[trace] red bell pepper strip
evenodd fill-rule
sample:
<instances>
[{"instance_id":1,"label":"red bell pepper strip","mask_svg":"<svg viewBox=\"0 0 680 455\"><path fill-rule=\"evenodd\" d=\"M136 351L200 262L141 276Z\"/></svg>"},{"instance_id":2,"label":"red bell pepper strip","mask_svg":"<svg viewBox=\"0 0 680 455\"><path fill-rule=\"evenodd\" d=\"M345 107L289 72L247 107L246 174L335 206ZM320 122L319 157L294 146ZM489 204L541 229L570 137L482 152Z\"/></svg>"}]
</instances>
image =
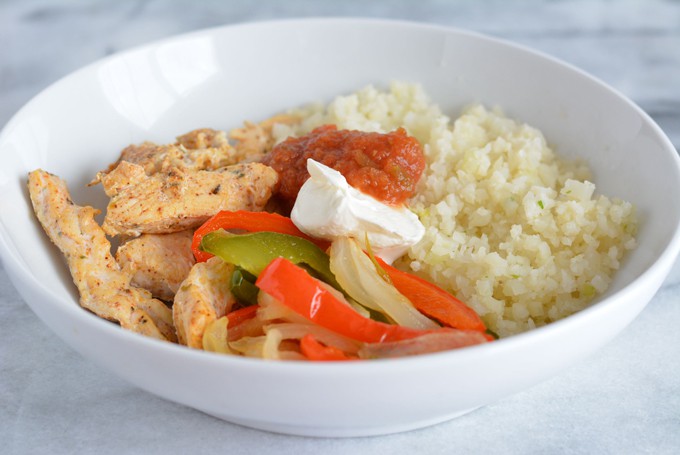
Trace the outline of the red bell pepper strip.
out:
<instances>
[{"instance_id":1,"label":"red bell pepper strip","mask_svg":"<svg viewBox=\"0 0 680 455\"><path fill-rule=\"evenodd\" d=\"M232 311L226 315L228 320L227 328L229 329L234 327L238 325L247 320L254 318L258 309L259 309L259 305L251 305Z\"/></svg>"},{"instance_id":2,"label":"red bell pepper strip","mask_svg":"<svg viewBox=\"0 0 680 455\"><path fill-rule=\"evenodd\" d=\"M340 361L353 360L353 358L349 357L341 350L335 347L322 345L310 334L306 334L300 341L300 349L302 353L308 360L317 361Z\"/></svg>"},{"instance_id":3,"label":"red bell pepper strip","mask_svg":"<svg viewBox=\"0 0 680 455\"><path fill-rule=\"evenodd\" d=\"M451 330L447 328L428 330L421 330L379 322L365 317L358 313L346 303L334 296L321 282L314 278L304 269L283 258L279 257L273 260L260 274L255 284L264 292L269 294L283 304L304 317L321 326L352 339L369 343L374 343L388 341L395 341L414 338L427 333L435 333L441 330Z\"/></svg>"},{"instance_id":4,"label":"red bell pepper strip","mask_svg":"<svg viewBox=\"0 0 680 455\"><path fill-rule=\"evenodd\" d=\"M400 270L386 263L381 258L375 258L389 276L392 283L399 292L409 299L416 309L427 316L435 319L447 326L462 330L486 331L485 325L477 313L457 298L433 284L419 277Z\"/></svg>"},{"instance_id":5,"label":"red bell pepper strip","mask_svg":"<svg viewBox=\"0 0 680 455\"><path fill-rule=\"evenodd\" d=\"M200 246L203 236L211 232L221 229L229 230L234 229L242 230L250 232L257 232L266 231L292 235L304 238L311 241L325 251L328 247L329 243L327 241L315 239L308 236L298 229L293 223L291 219L274 213L262 212L242 211L221 211L209 219L195 231L192 242L192 251L197 262L205 262L214 255L200 250Z\"/></svg>"}]
</instances>

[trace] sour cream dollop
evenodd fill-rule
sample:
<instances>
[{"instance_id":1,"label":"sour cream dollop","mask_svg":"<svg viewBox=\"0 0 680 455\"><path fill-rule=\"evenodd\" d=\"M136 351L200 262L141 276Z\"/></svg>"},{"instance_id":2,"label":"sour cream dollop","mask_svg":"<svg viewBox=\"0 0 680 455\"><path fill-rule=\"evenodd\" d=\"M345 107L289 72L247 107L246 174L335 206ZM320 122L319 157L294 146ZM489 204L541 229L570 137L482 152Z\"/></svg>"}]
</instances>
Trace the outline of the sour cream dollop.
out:
<instances>
[{"instance_id":1,"label":"sour cream dollop","mask_svg":"<svg viewBox=\"0 0 680 455\"><path fill-rule=\"evenodd\" d=\"M337 237L353 237L365 247L365 237L367 233L370 245L375 254L390 264L406 252L410 246L416 244L424 235L425 229L416 215L407 208L390 206L350 186L341 173L312 159L307 159L307 167L310 177L302 186L297 196L291 215L292 222L303 232L313 237L331 240Z\"/></svg>"}]
</instances>

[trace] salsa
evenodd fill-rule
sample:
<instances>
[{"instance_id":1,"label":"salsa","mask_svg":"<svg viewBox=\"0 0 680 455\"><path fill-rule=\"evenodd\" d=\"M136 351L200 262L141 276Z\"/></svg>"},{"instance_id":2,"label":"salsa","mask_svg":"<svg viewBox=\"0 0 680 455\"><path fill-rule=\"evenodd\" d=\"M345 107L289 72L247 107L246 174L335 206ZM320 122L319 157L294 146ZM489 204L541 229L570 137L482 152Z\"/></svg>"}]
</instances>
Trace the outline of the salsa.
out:
<instances>
[{"instance_id":1,"label":"salsa","mask_svg":"<svg viewBox=\"0 0 680 455\"><path fill-rule=\"evenodd\" d=\"M265 158L263 162L276 170L280 178L279 197L292 205L301 187L309 176L306 166L307 159L311 158L342 173L351 186L387 204L394 205L401 205L414 194L416 186L425 166L425 161L421 145L402 128L386 134L351 130L338 130L335 125L324 125L299 138L290 138L275 146Z\"/></svg>"}]
</instances>

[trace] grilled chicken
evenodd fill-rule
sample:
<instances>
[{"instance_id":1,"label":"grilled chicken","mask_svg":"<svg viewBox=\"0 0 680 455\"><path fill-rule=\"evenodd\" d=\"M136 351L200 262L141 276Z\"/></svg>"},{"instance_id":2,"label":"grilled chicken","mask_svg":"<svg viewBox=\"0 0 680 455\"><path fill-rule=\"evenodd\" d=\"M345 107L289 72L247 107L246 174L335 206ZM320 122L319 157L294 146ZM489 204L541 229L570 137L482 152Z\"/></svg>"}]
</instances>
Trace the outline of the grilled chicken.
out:
<instances>
[{"instance_id":1,"label":"grilled chicken","mask_svg":"<svg viewBox=\"0 0 680 455\"><path fill-rule=\"evenodd\" d=\"M91 184L97 184L109 173L115 169L121 162L125 161L142 166L148 175L177 168L187 171L214 170L241 162L242 154L230 145L225 132L205 128L195 130L178 137L176 143L163 145L147 142L137 145L131 145L123 149L118 160L109 166L107 170L99 172Z\"/></svg>"},{"instance_id":2,"label":"grilled chicken","mask_svg":"<svg viewBox=\"0 0 680 455\"><path fill-rule=\"evenodd\" d=\"M74 282L80 293L80 305L105 319L117 322L124 328L160 339L175 341L175 336L171 311L163 302L152 298L148 291L130 285L130 275L122 271L111 254L111 246L101 228L93 218L100 212L90 206L80 207L71 200L65 181L40 169L29 173L28 183L30 196L35 212L47 235L65 256Z\"/></svg>"},{"instance_id":3,"label":"grilled chicken","mask_svg":"<svg viewBox=\"0 0 680 455\"><path fill-rule=\"evenodd\" d=\"M116 259L123 271L131 276L133 285L150 291L154 297L167 301L172 301L177 290L195 262L191 249L193 231L181 231L176 233L166 234L146 234L128 241L121 245L116 252Z\"/></svg>"},{"instance_id":4,"label":"grilled chicken","mask_svg":"<svg viewBox=\"0 0 680 455\"><path fill-rule=\"evenodd\" d=\"M179 144L190 150L215 149L227 150L231 147L227 139L227 135L224 131L220 131L208 128L204 128L200 129L196 129L176 138L178 144Z\"/></svg>"},{"instance_id":5,"label":"grilled chicken","mask_svg":"<svg viewBox=\"0 0 680 455\"><path fill-rule=\"evenodd\" d=\"M196 227L221 210L242 210L259 211L265 206L278 182L278 173L271 168L259 163L238 164L213 171L197 171L189 172L174 168L148 176L143 167L123 160L117 167L101 180L107 194L111 197L102 229L109 235L137 236L143 233L171 233Z\"/></svg>"},{"instance_id":6,"label":"grilled chicken","mask_svg":"<svg viewBox=\"0 0 680 455\"><path fill-rule=\"evenodd\" d=\"M270 152L274 144L275 140L273 134L273 129L276 124L294 125L301 121L300 116L289 114L280 114L269 118L257 124L249 122L244 122L244 127L231 130L228 136L236 141L235 147L237 156L240 156L242 160L246 160L251 161L260 159L264 154Z\"/></svg>"},{"instance_id":7,"label":"grilled chicken","mask_svg":"<svg viewBox=\"0 0 680 455\"><path fill-rule=\"evenodd\" d=\"M235 267L223 261L219 258L214 257L205 262L195 264L175 295L173 307L173 318L179 343L195 348L202 349L203 334L207 326L212 322L228 313L235 301L229 289L229 281Z\"/></svg>"}]
</instances>

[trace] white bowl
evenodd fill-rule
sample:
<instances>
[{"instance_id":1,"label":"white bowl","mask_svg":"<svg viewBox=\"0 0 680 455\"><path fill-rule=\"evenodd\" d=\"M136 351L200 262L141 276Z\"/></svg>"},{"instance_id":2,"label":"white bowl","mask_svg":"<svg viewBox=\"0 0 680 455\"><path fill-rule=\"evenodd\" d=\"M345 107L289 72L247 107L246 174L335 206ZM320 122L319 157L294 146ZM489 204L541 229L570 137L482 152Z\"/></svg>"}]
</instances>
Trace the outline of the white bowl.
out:
<instances>
[{"instance_id":1,"label":"white bowl","mask_svg":"<svg viewBox=\"0 0 680 455\"><path fill-rule=\"evenodd\" d=\"M654 122L632 103L594 78L544 55L491 38L435 26L373 20L325 19L258 23L212 29L164 40L103 59L57 82L27 104L6 126L0 137L0 252L9 276L32 310L58 335L81 354L149 392L238 424L285 433L322 436L358 436L403 431L450 419L548 378L607 343L644 308L666 276L680 248L680 205L667 203L669 195L680 195L680 165L675 149ZM450 352L396 360L329 364L281 363L214 355L150 339L124 330L81 309L63 258L47 239L32 214L26 188L26 172L40 167L67 179L76 202L105 207L101 189L85 187L92 175L117 157L123 146L145 140L169 142L177 135L197 127L232 128L246 119L256 120L298 105L354 91L368 84L384 85L392 80L419 81L444 111L453 114L471 101L502 106L508 114L540 128L563 156L583 156L592 165L599 191L634 202L640 216L639 247L628 256L609 291L591 307L557 323L493 343Z\"/></svg>"}]
</instances>

